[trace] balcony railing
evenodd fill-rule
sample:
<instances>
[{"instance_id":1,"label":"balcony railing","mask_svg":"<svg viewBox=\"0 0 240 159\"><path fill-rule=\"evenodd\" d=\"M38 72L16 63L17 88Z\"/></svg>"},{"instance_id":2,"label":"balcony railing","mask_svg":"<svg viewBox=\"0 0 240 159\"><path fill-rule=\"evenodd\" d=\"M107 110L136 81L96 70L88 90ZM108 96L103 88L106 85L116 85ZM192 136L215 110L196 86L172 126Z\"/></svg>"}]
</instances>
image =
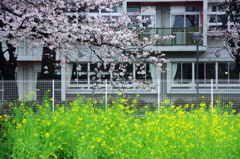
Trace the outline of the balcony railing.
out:
<instances>
[{"instance_id":1,"label":"balcony railing","mask_svg":"<svg viewBox=\"0 0 240 159\"><path fill-rule=\"evenodd\" d=\"M144 38L142 37L146 37L150 39L155 35L163 36L167 36L172 35L176 37L174 39L170 39L163 42L158 42L154 45L159 46L181 46L196 45L194 42L192 37L195 32L202 32L202 28L196 27L189 27L187 28L149 28L147 29L139 35L141 40Z\"/></svg>"}]
</instances>

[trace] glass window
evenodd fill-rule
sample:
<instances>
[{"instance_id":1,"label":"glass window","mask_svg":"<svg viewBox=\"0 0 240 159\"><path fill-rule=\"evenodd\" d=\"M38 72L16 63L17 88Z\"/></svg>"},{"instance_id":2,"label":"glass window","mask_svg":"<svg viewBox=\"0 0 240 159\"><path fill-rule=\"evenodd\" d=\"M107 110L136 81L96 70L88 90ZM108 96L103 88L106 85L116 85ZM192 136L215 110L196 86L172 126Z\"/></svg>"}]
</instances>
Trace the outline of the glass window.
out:
<instances>
[{"instance_id":1,"label":"glass window","mask_svg":"<svg viewBox=\"0 0 240 159\"><path fill-rule=\"evenodd\" d=\"M152 78L151 71L149 65L150 64L142 64L144 65L136 66L136 79L143 80L153 79ZM152 72L153 74L153 69Z\"/></svg>"},{"instance_id":2,"label":"glass window","mask_svg":"<svg viewBox=\"0 0 240 159\"><path fill-rule=\"evenodd\" d=\"M127 12L140 12L141 10L141 6L139 5L128 5L127 8Z\"/></svg>"},{"instance_id":3,"label":"glass window","mask_svg":"<svg viewBox=\"0 0 240 159\"><path fill-rule=\"evenodd\" d=\"M172 63L172 79L177 80L188 79L192 79L192 63ZM199 74L198 79L215 79L215 63L206 63L201 62L198 64ZM194 71L194 76L196 79L197 73L197 67L195 62Z\"/></svg>"},{"instance_id":4,"label":"glass window","mask_svg":"<svg viewBox=\"0 0 240 159\"><path fill-rule=\"evenodd\" d=\"M206 63L205 67L206 65L205 70L206 68L206 79L215 79L215 71L216 73L215 69L216 71L215 63Z\"/></svg>"},{"instance_id":5,"label":"glass window","mask_svg":"<svg viewBox=\"0 0 240 159\"><path fill-rule=\"evenodd\" d=\"M72 75L71 79L76 81L81 80L87 80L88 65L87 63L83 64L74 63L73 66Z\"/></svg>"},{"instance_id":6,"label":"glass window","mask_svg":"<svg viewBox=\"0 0 240 159\"><path fill-rule=\"evenodd\" d=\"M101 10L101 13L121 13L122 9L122 5L118 5L120 6L114 6L112 9L111 7L112 11L110 12L104 9Z\"/></svg>"},{"instance_id":7,"label":"glass window","mask_svg":"<svg viewBox=\"0 0 240 159\"><path fill-rule=\"evenodd\" d=\"M199 63L198 66L199 71L198 69L199 73L198 79L206 79L205 78L205 70L204 63ZM195 79L197 79L196 76L197 78L197 67L195 62Z\"/></svg>"},{"instance_id":8,"label":"glass window","mask_svg":"<svg viewBox=\"0 0 240 159\"><path fill-rule=\"evenodd\" d=\"M186 15L186 27L198 27L199 25L199 15Z\"/></svg>"},{"instance_id":9,"label":"glass window","mask_svg":"<svg viewBox=\"0 0 240 159\"><path fill-rule=\"evenodd\" d=\"M144 15L141 17L143 21L143 19L147 20L141 24L145 27L152 27L154 26L154 22L153 21L155 18L155 16L151 15ZM130 20L131 18L132 26L130 27L139 27L139 26L141 19L140 20L136 17L138 16L133 15L129 15Z\"/></svg>"},{"instance_id":10,"label":"glass window","mask_svg":"<svg viewBox=\"0 0 240 159\"><path fill-rule=\"evenodd\" d=\"M227 7L228 6L216 4L212 3L214 4L209 3L208 6L208 21L210 26L209 26L208 30L223 29L230 28L231 22L230 24L231 20L229 22L228 17L225 13L225 11Z\"/></svg>"},{"instance_id":11,"label":"glass window","mask_svg":"<svg viewBox=\"0 0 240 159\"><path fill-rule=\"evenodd\" d=\"M172 66L172 74L173 72L172 76L174 80L190 79L192 79L192 63L173 63Z\"/></svg>"},{"instance_id":12,"label":"glass window","mask_svg":"<svg viewBox=\"0 0 240 159\"><path fill-rule=\"evenodd\" d=\"M228 79L228 73L229 75L228 68L228 63L218 63L218 79Z\"/></svg>"},{"instance_id":13,"label":"glass window","mask_svg":"<svg viewBox=\"0 0 240 159\"><path fill-rule=\"evenodd\" d=\"M150 26L150 28L153 23L152 20L154 17L154 16L149 15L146 15L142 16L142 19L146 19L146 22L141 24L144 24L142 25L146 27Z\"/></svg>"},{"instance_id":14,"label":"glass window","mask_svg":"<svg viewBox=\"0 0 240 159\"><path fill-rule=\"evenodd\" d=\"M194 78L196 79L197 74L196 76L197 70L196 63L194 64L194 72L192 72L192 67L193 65L190 63L172 63L171 68L172 66L172 79L175 80L188 80L192 79L192 73L194 73ZM220 80L224 80L239 79L239 73L236 67L235 63L231 62L220 62L218 63L217 76L217 80L218 78L220 83L221 82ZM209 82L210 79L216 79L216 63L202 62L200 62L199 65L199 79L206 80L205 82Z\"/></svg>"},{"instance_id":15,"label":"glass window","mask_svg":"<svg viewBox=\"0 0 240 159\"><path fill-rule=\"evenodd\" d=\"M185 9L186 12L199 12L199 6L186 6Z\"/></svg>"},{"instance_id":16,"label":"glass window","mask_svg":"<svg viewBox=\"0 0 240 159\"><path fill-rule=\"evenodd\" d=\"M209 11L214 12L224 12L227 6L223 5L215 4L209 4Z\"/></svg>"},{"instance_id":17,"label":"glass window","mask_svg":"<svg viewBox=\"0 0 240 159\"><path fill-rule=\"evenodd\" d=\"M199 15L173 15L171 16L172 26L175 27L198 27L199 25Z\"/></svg>"},{"instance_id":18,"label":"glass window","mask_svg":"<svg viewBox=\"0 0 240 159\"><path fill-rule=\"evenodd\" d=\"M172 18L172 21L173 27L184 27L184 15L174 15L170 18Z\"/></svg>"},{"instance_id":19,"label":"glass window","mask_svg":"<svg viewBox=\"0 0 240 159\"><path fill-rule=\"evenodd\" d=\"M121 79L128 80L133 78L133 65L128 63L120 63L116 65L114 71L114 72L118 74L116 76L114 73L113 78L113 80L117 80L119 75L120 80Z\"/></svg>"},{"instance_id":20,"label":"glass window","mask_svg":"<svg viewBox=\"0 0 240 159\"><path fill-rule=\"evenodd\" d=\"M110 79L110 75L108 66L105 67L103 64L99 63L100 64L90 64L90 78L91 80L98 79L102 79L100 80L106 79Z\"/></svg>"},{"instance_id":21,"label":"glass window","mask_svg":"<svg viewBox=\"0 0 240 159\"><path fill-rule=\"evenodd\" d=\"M239 73L236 67L235 63L229 63L229 78L232 79L239 79Z\"/></svg>"}]
</instances>

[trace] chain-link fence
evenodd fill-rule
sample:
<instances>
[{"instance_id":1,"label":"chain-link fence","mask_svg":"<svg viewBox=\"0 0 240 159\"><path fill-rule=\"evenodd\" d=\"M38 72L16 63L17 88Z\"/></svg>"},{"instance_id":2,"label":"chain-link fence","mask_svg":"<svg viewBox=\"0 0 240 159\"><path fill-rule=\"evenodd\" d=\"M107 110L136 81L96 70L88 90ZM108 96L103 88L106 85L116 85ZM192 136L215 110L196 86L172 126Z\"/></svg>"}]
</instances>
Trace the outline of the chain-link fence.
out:
<instances>
[{"instance_id":1,"label":"chain-link fence","mask_svg":"<svg viewBox=\"0 0 240 159\"><path fill-rule=\"evenodd\" d=\"M97 82L95 81L71 81L63 82L59 80L46 80L44 81L0 81L0 92L1 110L3 105L9 102L25 102L34 101L40 103L45 98L50 98L53 106L59 103L64 103L76 100L79 94L85 96L84 100L91 98L106 104L106 106L112 101L117 98L126 98L133 101L139 94L138 101L138 106L149 105L156 108L159 104L166 100L167 100L176 105L193 104L197 104L204 102L209 105L216 104L217 99L225 104L232 102L235 108L239 110L240 100L240 80L201 80L197 81L189 80L156 80L155 83L150 86L151 90L146 90L131 84L126 83L119 85L115 85L110 81ZM117 94L121 93L121 95Z\"/></svg>"}]
</instances>

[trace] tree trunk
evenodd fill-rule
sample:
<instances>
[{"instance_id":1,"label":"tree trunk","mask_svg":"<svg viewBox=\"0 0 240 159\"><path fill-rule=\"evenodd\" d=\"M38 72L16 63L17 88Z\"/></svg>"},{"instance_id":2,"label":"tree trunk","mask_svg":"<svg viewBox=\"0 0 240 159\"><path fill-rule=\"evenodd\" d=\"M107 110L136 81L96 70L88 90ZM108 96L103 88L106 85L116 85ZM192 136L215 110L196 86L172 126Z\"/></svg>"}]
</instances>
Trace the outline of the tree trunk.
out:
<instances>
[{"instance_id":1,"label":"tree trunk","mask_svg":"<svg viewBox=\"0 0 240 159\"><path fill-rule=\"evenodd\" d=\"M15 80L15 70L17 66L17 57L15 57L15 53L16 49L13 45L7 42L7 50L6 50L9 54L9 58L8 62L4 56L5 51L3 51L2 44L2 42L0 42L0 70L2 74L2 82L0 87L3 87L4 92L3 93L3 100L11 101L19 99L18 98L18 90L17 83Z\"/></svg>"},{"instance_id":2,"label":"tree trunk","mask_svg":"<svg viewBox=\"0 0 240 159\"><path fill-rule=\"evenodd\" d=\"M40 90L37 95L37 99L40 100L42 100L45 94L51 91L55 91L53 90L52 89L52 79L54 79L55 66L55 62L56 54L55 50L53 50L46 46L46 47L43 48L42 59L41 74L39 80L37 84L38 89Z\"/></svg>"}]
</instances>

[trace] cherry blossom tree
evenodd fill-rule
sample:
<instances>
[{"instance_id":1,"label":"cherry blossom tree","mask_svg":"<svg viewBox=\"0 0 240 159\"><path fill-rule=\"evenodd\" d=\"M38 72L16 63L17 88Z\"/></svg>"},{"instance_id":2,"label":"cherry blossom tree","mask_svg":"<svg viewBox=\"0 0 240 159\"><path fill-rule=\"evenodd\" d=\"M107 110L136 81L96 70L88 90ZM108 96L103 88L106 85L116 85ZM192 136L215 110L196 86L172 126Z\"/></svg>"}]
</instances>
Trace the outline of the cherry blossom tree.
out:
<instances>
[{"instance_id":1,"label":"cherry blossom tree","mask_svg":"<svg viewBox=\"0 0 240 159\"><path fill-rule=\"evenodd\" d=\"M162 64L168 61L162 57L165 55L158 51L153 51L152 46L158 41L163 41L174 37L172 36L159 37L157 34L151 39L145 38L141 41L138 36L147 26L142 25L151 19L143 18L137 12L134 16L135 18L133 21L124 11L120 17L104 17L99 14L91 14L91 10L96 10L103 9L111 13L113 7L121 4L123 0L0 0L0 26L2 31L0 37L0 45L7 42L7 50L1 49L0 54L0 69L4 77L4 79L15 79L12 75L15 71L17 60L17 55L15 50L21 40L28 40L32 46L40 46L43 48L42 55L42 60L41 79L54 79L55 58L57 53L64 57L68 58L74 56L73 51L69 52L68 50L81 50L81 48L86 47L90 50L94 57L97 64L95 80L101 80L102 73L102 69L106 69L113 74L114 79L113 84L120 85L125 78L123 78L128 64L135 63L139 74L146 75L144 63L148 62L156 66L160 71L164 71ZM147 82L138 81L130 75L128 79L130 83L148 89L151 83ZM10 56L9 60L5 60L4 53L8 52ZM11 74L8 78L4 72ZM77 69L81 69L80 65ZM9 68L12 72L8 72Z\"/></svg>"},{"instance_id":2,"label":"cherry blossom tree","mask_svg":"<svg viewBox=\"0 0 240 159\"><path fill-rule=\"evenodd\" d=\"M223 34L223 38L225 42L224 48L227 49L230 55L233 59L237 69L239 73L240 71L240 29L240 1L238 0L224 0L226 1L220 4L226 7L225 8L226 15L224 16L228 23L223 23L222 27L221 28ZM228 28L227 24L230 23L231 23L232 27Z\"/></svg>"}]
</instances>

